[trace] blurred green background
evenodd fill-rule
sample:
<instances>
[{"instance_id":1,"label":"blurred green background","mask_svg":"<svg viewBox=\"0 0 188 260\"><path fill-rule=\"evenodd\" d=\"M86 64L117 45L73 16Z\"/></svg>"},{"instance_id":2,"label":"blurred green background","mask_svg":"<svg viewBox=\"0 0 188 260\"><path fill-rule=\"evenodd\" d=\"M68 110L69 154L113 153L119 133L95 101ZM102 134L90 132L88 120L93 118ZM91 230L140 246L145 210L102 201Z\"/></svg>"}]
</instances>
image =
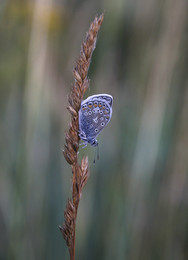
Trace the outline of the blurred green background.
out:
<instances>
[{"instance_id":1,"label":"blurred green background","mask_svg":"<svg viewBox=\"0 0 188 260\"><path fill-rule=\"evenodd\" d=\"M70 115L66 109L68 94L73 83L72 69L79 54L81 43L94 17L105 11L105 16L89 71L90 85L85 97L99 93L108 93L114 96L113 114L110 124L99 136L100 150L100 160L93 166L94 150L93 146L79 151L80 158L88 153L90 162L90 178L83 192L77 219L76 248L76 259L88 260L188 260L188 29L188 2L184 0L95 0L70 1L56 0L0 0L0 144L1 148L0 165L0 260L69 259L68 250L57 226L63 223L63 214L67 200L71 195L71 169L61 154L64 143L64 134L70 120Z\"/></svg>"}]
</instances>

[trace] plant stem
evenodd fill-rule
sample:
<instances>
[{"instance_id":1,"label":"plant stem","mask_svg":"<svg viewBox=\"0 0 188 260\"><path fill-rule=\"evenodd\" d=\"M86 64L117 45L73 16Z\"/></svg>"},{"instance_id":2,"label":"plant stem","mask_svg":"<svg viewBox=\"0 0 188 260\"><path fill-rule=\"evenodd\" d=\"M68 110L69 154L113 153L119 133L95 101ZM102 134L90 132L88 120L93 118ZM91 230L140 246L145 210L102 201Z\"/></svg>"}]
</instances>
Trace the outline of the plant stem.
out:
<instances>
[{"instance_id":1,"label":"plant stem","mask_svg":"<svg viewBox=\"0 0 188 260\"><path fill-rule=\"evenodd\" d=\"M83 188L86 184L89 176L89 169L88 157L83 157L80 165L78 161L79 137L79 126L78 115L83 96L89 85L89 81L87 76L92 55L96 45L97 35L103 20L104 14L99 17L95 17L94 21L91 24L85 40L82 44L79 58L76 63L76 65L73 70L73 74L75 79L74 85L70 93L69 98L69 105L67 108L72 116L69 128L65 135L66 142L63 153L66 160L72 167L72 198L68 200L65 211L64 212L65 222L63 226L59 226L61 232L66 242L69 249L70 260L75 260L75 249L76 223L78 207L79 203L82 193Z\"/></svg>"}]
</instances>

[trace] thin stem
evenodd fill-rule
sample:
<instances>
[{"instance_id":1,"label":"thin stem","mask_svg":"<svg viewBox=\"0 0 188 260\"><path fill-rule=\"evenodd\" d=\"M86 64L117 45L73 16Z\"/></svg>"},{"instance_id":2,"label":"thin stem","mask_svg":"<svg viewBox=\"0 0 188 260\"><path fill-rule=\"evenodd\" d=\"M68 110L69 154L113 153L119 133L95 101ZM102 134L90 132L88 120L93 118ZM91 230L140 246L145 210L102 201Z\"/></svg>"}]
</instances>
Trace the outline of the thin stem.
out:
<instances>
[{"instance_id":1,"label":"thin stem","mask_svg":"<svg viewBox=\"0 0 188 260\"><path fill-rule=\"evenodd\" d=\"M89 176L89 165L87 156L82 158L81 164L78 163L79 135L79 128L78 115L81 103L83 96L89 85L89 81L87 77L89 67L91 60L92 54L95 48L97 37L98 32L103 21L104 15L103 14L99 17L95 17L94 21L91 24L85 40L82 44L79 58L76 63L76 65L73 70L74 79L75 79L74 85L70 93L69 98L69 105L67 108L72 116L69 129L65 135L65 139L66 143L63 152L64 156L67 161L72 167L72 198L68 200L64 214L65 222L63 226L59 226L61 232L66 242L69 249L70 260L75 260L75 250L76 228L76 223L78 207L79 203L82 193L83 188L86 184Z\"/></svg>"},{"instance_id":2,"label":"thin stem","mask_svg":"<svg viewBox=\"0 0 188 260\"><path fill-rule=\"evenodd\" d=\"M77 211L76 209L75 216L74 226L73 239L73 245L72 252L72 256L71 260L75 260L75 247L76 233L76 223L77 215Z\"/></svg>"}]
</instances>

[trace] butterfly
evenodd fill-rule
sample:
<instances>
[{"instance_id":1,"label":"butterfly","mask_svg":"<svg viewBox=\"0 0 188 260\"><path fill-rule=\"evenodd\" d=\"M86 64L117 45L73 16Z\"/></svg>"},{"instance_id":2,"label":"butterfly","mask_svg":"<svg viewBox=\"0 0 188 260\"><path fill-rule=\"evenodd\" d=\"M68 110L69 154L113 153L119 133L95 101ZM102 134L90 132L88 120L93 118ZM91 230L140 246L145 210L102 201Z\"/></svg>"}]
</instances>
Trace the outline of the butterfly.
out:
<instances>
[{"instance_id":1,"label":"butterfly","mask_svg":"<svg viewBox=\"0 0 188 260\"><path fill-rule=\"evenodd\" d=\"M98 142L96 138L101 131L106 127L110 120L112 115L112 110L113 98L111 95L105 94L100 94L96 95L93 95L89 97L81 102L81 106L79 112L79 134L80 138L84 141L84 147L86 147L88 143L92 146L98 146Z\"/></svg>"}]
</instances>

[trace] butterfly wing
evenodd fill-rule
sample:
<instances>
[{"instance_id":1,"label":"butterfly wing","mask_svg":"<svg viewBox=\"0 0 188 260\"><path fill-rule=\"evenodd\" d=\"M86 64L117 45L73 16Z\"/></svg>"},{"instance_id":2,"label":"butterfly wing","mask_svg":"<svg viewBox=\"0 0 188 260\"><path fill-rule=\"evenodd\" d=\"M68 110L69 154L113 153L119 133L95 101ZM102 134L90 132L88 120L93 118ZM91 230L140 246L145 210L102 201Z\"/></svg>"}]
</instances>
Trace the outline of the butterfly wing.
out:
<instances>
[{"instance_id":1,"label":"butterfly wing","mask_svg":"<svg viewBox=\"0 0 188 260\"><path fill-rule=\"evenodd\" d=\"M113 97L111 95L107 94L96 94L98 95L93 95L89 97L81 103L84 104L85 102L88 103L86 102L94 100L98 99L101 99L106 101L110 106L111 108L113 104Z\"/></svg>"},{"instance_id":2,"label":"butterfly wing","mask_svg":"<svg viewBox=\"0 0 188 260\"><path fill-rule=\"evenodd\" d=\"M105 98L104 99L104 95L95 95L88 98L82 102L81 107L79 113L79 121L80 133L84 134L86 140L92 139L96 137L106 126L109 122L111 118L112 111L112 107L109 105L112 104L113 100L111 96L105 94Z\"/></svg>"},{"instance_id":3,"label":"butterfly wing","mask_svg":"<svg viewBox=\"0 0 188 260\"><path fill-rule=\"evenodd\" d=\"M113 104L113 97L111 95L105 94L101 94L97 96L99 97L97 98L105 100L110 106L111 108Z\"/></svg>"}]
</instances>

